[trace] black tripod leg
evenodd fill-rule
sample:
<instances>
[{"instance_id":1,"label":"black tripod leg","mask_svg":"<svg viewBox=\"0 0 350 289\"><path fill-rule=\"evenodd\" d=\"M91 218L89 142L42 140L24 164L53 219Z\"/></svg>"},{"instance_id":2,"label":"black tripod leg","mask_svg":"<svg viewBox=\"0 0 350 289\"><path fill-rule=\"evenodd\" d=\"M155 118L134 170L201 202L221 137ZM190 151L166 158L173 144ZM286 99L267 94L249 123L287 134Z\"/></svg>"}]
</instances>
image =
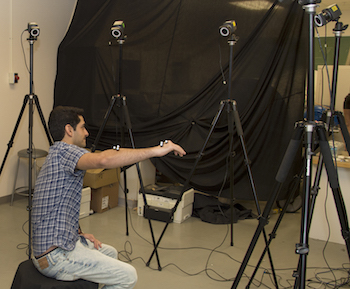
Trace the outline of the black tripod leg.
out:
<instances>
[{"instance_id":1,"label":"black tripod leg","mask_svg":"<svg viewBox=\"0 0 350 289\"><path fill-rule=\"evenodd\" d=\"M236 276L233 284L231 288L237 288L237 287L246 267L254 249L262 230L264 227L268 222L268 217L273 206L276 200L281 188L282 183L277 183L274 188L273 193L270 198L266 205L263 213L259 218L259 224L252 239L245 256L243 260L239 270Z\"/></svg>"},{"instance_id":2,"label":"black tripod leg","mask_svg":"<svg viewBox=\"0 0 350 289\"><path fill-rule=\"evenodd\" d=\"M328 179L329 184L332 190L335 203L337 209L338 217L340 222L342 234L345 242L349 258L350 260L350 251L349 228L349 224L345 204L342 196L338 178L334 164L324 128L319 126L318 125L317 131L320 142L320 146L321 152L324 157L324 161L327 173Z\"/></svg>"},{"instance_id":3,"label":"black tripod leg","mask_svg":"<svg viewBox=\"0 0 350 289\"><path fill-rule=\"evenodd\" d=\"M230 185L230 206L231 216L230 220L231 238L230 245L233 246L233 221L234 223L233 216L234 212L233 209L234 203L233 205L234 193L234 159L235 153L233 150L233 125L234 121L233 112L232 102L228 102L227 105L228 125L229 147L229 156L230 154L229 161Z\"/></svg>"},{"instance_id":4,"label":"black tripod leg","mask_svg":"<svg viewBox=\"0 0 350 289\"><path fill-rule=\"evenodd\" d=\"M34 99L34 101L36 105L41 121L42 124L44 129L50 146L54 144L53 143L51 138L50 133L46 124L44 116L41 109L38 97L35 95L33 95Z\"/></svg>"},{"instance_id":5,"label":"black tripod leg","mask_svg":"<svg viewBox=\"0 0 350 289\"><path fill-rule=\"evenodd\" d=\"M7 158L10 150L13 145L13 141L15 137L19 125L24 111L29 98L29 95L26 95L24 99L22 107L19 114L18 118L16 122L15 127L9 142L7 146L8 146L7 150L4 157L0 170L0 176L1 174L3 169Z\"/></svg>"},{"instance_id":6,"label":"black tripod leg","mask_svg":"<svg viewBox=\"0 0 350 289\"><path fill-rule=\"evenodd\" d=\"M108 108L104 117L103 122L99 130L93 145L92 145L91 150L93 153L96 149L96 147L99 141L103 131L107 122L111 112L114 106L115 102L117 98L117 96L115 95L111 97L110 104Z\"/></svg>"},{"instance_id":7,"label":"black tripod leg","mask_svg":"<svg viewBox=\"0 0 350 289\"><path fill-rule=\"evenodd\" d=\"M116 101L121 99L120 95L113 95L111 98L109 106L104 116L102 125L99 129L98 133L94 142L91 148L91 151L94 152L102 134L106 124L112 111ZM121 172L124 172L124 187L125 205L125 209L126 229L126 233L127 237L129 235L128 224L128 214L127 210L128 206L127 199L127 192L128 194L127 184L126 169L121 168ZM124 146L124 133L123 128L121 128L121 133L122 143ZM118 135L118 130L117 128L118 124L116 124L116 135ZM120 107L120 104L118 104L118 107ZM124 116L122 115L121 119ZM123 123L123 121L120 122Z\"/></svg>"},{"instance_id":8,"label":"black tripod leg","mask_svg":"<svg viewBox=\"0 0 350 289\"><path fill-rule=\"evenodd\" d=\"M128 218L128 204L127 200L128 196L128 192L129 192L127 184L127 169L122 167L121 172L123 172L124 188L125 207L125 211L126 229L126 233L127 237L129 235Z\"/></svg>"},{"instance_id":9,"label":"black tripod leg","mask_svg":"<svg viewBox=\"0 0 350 289\"><path fill-rule=\"evenodd\" d=\"M304 193L302 209L301 227L300 236L300 242L296 246L295 252L299 255L299 262L298 269L293 276L296 277L295 284L297 284L299 288L305 288L306 279L307 257L309 251L308 240L310 220L310 212L311 210L310 205L311 201L312 175L313 137L313 135L315 124L313 121L306 123L305 128L305 163L304 186Z\"/></svg>"},{"instance_id":10,"label":"black tripod leg","mask_svg":"<svg viewBox=\"0 0 350 289\"><path fill-rule=\"evenodd\" d=\"M124 119L128 130L131 143L133 148L135 149L135 145L133 136L132 131L132 127L130 118L129 113L127 108L126 99L125 97L122 97L122 105L124 113ZM145 195L145 191L143 182L141 172L139 165L139 163L135 163L139 179L141 192L142 192L144 203L147 207L147 200ZM153 230L153 228L150 220L149 219L149 223L151 234L152 239L154 247L154 251L153 252L155 253L158 265L158 270L161 271L161 267L158 253L157 249L157 245L155 241ZM146 263L149 264L146 266L149 266L150 260Z\"/></svg>"},{"instance_id":11,"label":"black tripod leg","mask_svg":"<svg viewBox=\"0 0 350 289\"><path fill-rule=\"evenodd\" d=\"M151 225L151 221L149 218L149 223L151 231L153 244L154 244L154 248L146 264L147 268L149 266L152 259L155 253L156 255L156 256L158 264L158 270L161 271L162 269L159 262L159 259L157 250L160 243L162 239L169 224L169 222L167 222L156 244L155 240L152 227Z\"/></svg>"},{"instance_id":12,"label":"black tripod leg","mask_svg":"<svg viewBox=\"0 0 350 289\"><path fill-rule=\"evenodd\" d=\"M301 137L303 133L302 123L300 122L295 131L293 137L290 142L276 176L276 180L277 182L275 186L272 194L270 198L266 204L263 214L259 218L259 224L252 239L242 263L231 288L237 288L237 287L247 265L261 232L266 224L267 224L269 215L271 211L281 189L282 185L286 178L293 162L297 152L300 146Z\"/></svg>"},{"instance_id":13,"label":"black tripod leg","mask_svg":"<svg viewBox=\"0 0 350 289\"><path fill-rule=\"evenodd\" d=\"M226 103L223 100L220 104L219 110L218 111L212 122L211 127L208 134L206 139L195 161L194 165L191 170L190 174L186 181L184 185L181 193L177 201L172 210L173 215L178 205L180 202L183 194L186 190L198 164L202 157L204 151L216 125ZM167 228L169 224L170 223L167 223L164 228L160 236L148 261L145 265L149 266L150 262L153 257L155 252L157 252L157 249Z\"/></svg>"},{"instance_id":14,"label":"black tripod leg","mask_svg":"<svg viewBox=\"0 0 350 289\"><path fill-rule=\"evenodd\" d=\"M276 238L276 233L279 226L283 218L283 217L287 211L288 207L291 202L296 190L299 188L301 178L304 173L304 169L303 171L302 169L299 175L296 179L294 186L290 192L287 199L277 220L275 224L273 229L269 235L269 239L266 243L265 249L264 250L257 264L246 288L249 288L263 260L266 253L267 251L269 254L269 247L273 239ZM278 288L278 284L276 276L274 271L273 271L274 275L274 279L276 288ZM274 270L273 266L271 266L272 270L273 270Z\"/></svg>"},{"instance_id":15,"label":"black tripod leg","mask_svg":"<svg viewBox=\"0 0 350 289\"><path fill-rule=\"evenodd\" d=\"M307 228L310 228L311 223L317 195L319 190L319 185L323 167L324 163L327 171L328 181L332 190L337 209L338 215L340 222L342 230L342 235L345 241L349 257L350 259L349 250L349 227L345 205L342 197L337 176L328 142L326 136L326 132L323 125L318 125L316 129L318 135L320 146L321 151L316 170L315 177L314 185L311 191L310 207L309 212ZM298 269L294 273L294 277L296 277L295 288L301 288L301 267L303 264L301 257L298 264ZM306 256L307 251L305 246L304 250ZM345 126L346 132L347 130Z\"/></svg>"},{"instance_id":16,"label":"black tripod leg","mask_svg":"<svg viewBox=\"0 0 350 289\"><path fill-rule=\"evenodd\" d=\"M345 205L342 197L338 179L332 156L327 139L325 130L323 124L315 126L319 142L321 152L315 176L315 182L311 194L311 198L306 196L304 199L305 204L303 204L303 216L306 216L303 221L302 226L302 236L301 243L297 245L296 252L301 255L298 264L298 268L294 273L294 277L296 277L295 288L305 288L306 270L306 258L308 251L308 246L307 242L309 229L311 224L313 212L319 187L323 163L325 165L329 184L332 190L337 210L342 232L342 235L345 241L349 258L350 260L349 225Z\"/></svg>"},{"instance_id":17,"label":"black tripod leg","mask_svg":"<svg viewBox=\"0 0 350 289\"><path fill-rule=\"evenodd\" d=\"M245 144L242 125L241 124L240 118L237 110L237 106L235 101L232 101L234 119L237 131L241 144L248 173L248 175L250 182L258 214L259 215L261 215L261 211L259 202L258 197L256 192L256 188L254 182L247 151ZM263 234L266 246L270 263L271 269L273 273L273 277L277 288L278 288L277 278L275 273L274 266L272 260L272 256L270 250L268 246L267 237L265 229L263 229ZM249 287L258 269L258 267L256 267L254 272L247 287ZM264 255L266 251L266 250L265 250Z\"/></svg>"},{"instance_id":18,"label":"black tripod leg","mask_svg":"<svg viewBox=\"0 0 350 289\"><path fill-rule=\"evenodd\" d=\"M316 201L316 198L318 194L322 171L324 162L323 161L324 158L322 154L320 154L316 170L315 175L314 184L311 191L311 195L310 212L310 224L311 224L313 213Z\"/></svg>"},{"instance_id":19,"label":"black tripod leg","mask_svg":"<svg viewBox=\"0 0 350 289\"><path fill-rule=\"evenodd\" d=\"M160 239L156 245L155 240L153 230L150 219L149 222L149 224L151 232L153 244L154 246L154 252L155 252L158 265L158 270L161 271L161 267L158 253L157 248L160 241ZM142 193L144 197L144 203L147 207L147 200L145 195L145 191L142 179L141 172L139 165L139 163L136 163L137 172L139 177L140 184L140 188ZM129 130L130 136L131 134L131 130ZM163 232L163 235L165 230L165 229L167 229L165 228ZM166 228L167 227L168 223L167 222ZM151 260L149 260L148 265L150 261Z\"/></svg>"},{"instance_id":20,"label":"black tripod leg","mask_svg":"<svg viewBox=\"0 0 350 289\"><path fill-rule=\"evenodd\" d=\"M32 203L32 168L33 162L32 164L33 156L33 127L34 99L33 95L29 95L29 125L28 129L29 135L29 142L28 140L29 146L28 150L29 154L29 160L28 181L28 205L27 209L29 213L28 220L28 241L29 239L28 248L28 256L30 260L31 258L32 248L31 244L32 238L31 223L32 217L31 219Z\"/></svg>"},{"instance_id":21,"label":"black tripod leg","mask_svg":"<svg viewBox=\"0 0 350 289\"><path fill-rule=\"evenodd\" d=\"M125 209L125 215L126 231L126 235L128 236L129 235L128 216L128 192L129 194L127 172L128 167L120 168L122 172L123 170L124 187L124 191ZM121 109L119 124L120 126L121 142L121 146L124 147L125 145L125 126L129 127L126 123L125 118L125 109ZM123 99L124 98L119 95L118 96L118 102L117 106L118 108L122 108L123 103ZM116 137L118 134L118 120L116 120L116 127L115 125L116 131ZM129 126L131 129L131 123L129 120Z\"/></svg>"},{"instance_id":22,"label":"black tripod leg","mask_svg":"<svg viewBox=\"0 0 350 289\"><path fill-rule=\"evenodd\" d=\"M211 127L208 134L206 139L197 157L189 175L183 187L182 194L181 192L181 197L184 192L188 187L191 179L194 173L197 166L203 155L203 153L209 141L215 127L219 119L225 105L225 103L223 100L220 104L219 109L213 120L211 124ZM151 260L156 252L162 238L169 224L170 223L167 223L164 228L158 240L157 244L153 243L155 244L154 249L147 263L147 266L149 266ZM180 201L179 197L173 209L173 214ZM146 200L145 196L142 197L144 197L144 201ZM152 234L153 236L153 231Z\"/></svg>"}]
</instances>

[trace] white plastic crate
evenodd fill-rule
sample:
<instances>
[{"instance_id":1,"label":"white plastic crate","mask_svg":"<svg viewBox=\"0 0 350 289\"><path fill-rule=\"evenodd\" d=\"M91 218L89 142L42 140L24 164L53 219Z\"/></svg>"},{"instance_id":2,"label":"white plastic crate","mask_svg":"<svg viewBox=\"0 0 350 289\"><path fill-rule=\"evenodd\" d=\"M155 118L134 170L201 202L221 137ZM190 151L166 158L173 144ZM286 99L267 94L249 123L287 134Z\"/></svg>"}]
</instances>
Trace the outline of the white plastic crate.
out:
<instances>
[{"instance_id":1,"label":"white plastic crate","mask_svg":"<svg viewBox=\"0 0 350 289\"><path fill-rule=\"evenodd\" d=\"M91 189L90 187L86 187L82 189L81 203L80 210L79 219L86 217L90 215L90 211L91 193Z\"/></svg>"}]
</instances>

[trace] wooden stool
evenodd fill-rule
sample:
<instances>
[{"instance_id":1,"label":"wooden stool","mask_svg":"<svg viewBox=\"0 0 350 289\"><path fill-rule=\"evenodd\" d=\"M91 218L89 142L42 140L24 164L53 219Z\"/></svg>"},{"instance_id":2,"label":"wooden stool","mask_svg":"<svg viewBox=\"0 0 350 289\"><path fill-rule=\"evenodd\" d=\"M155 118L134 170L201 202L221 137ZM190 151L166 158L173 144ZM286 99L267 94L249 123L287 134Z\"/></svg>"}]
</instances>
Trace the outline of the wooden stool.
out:
<instances>
[{"instance_id":1,"label":"wooden stool","mask_svg":"<svg viewBox=\"0 0 350 289\"><path fill-rule=\"evenodd\" d=\"M31 260L26 260L19 265L17 270L12 284L11 289L97 289L99 284L88 281L79 279L75 281L59 281L55 279L47 277L43 275L36 269Z\"/></svg>"}]
</instances>

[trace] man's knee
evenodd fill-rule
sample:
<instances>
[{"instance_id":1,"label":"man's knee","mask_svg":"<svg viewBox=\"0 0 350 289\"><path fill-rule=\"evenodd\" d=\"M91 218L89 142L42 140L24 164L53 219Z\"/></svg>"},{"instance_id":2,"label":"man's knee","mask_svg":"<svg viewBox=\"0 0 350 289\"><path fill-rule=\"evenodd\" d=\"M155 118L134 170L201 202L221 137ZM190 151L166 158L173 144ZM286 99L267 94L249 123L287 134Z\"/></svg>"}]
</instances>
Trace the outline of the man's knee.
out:
<instances>
[{"instance_id":1,"label":"man's knee","mask_svg":"<svg viewBox=\"0 0 350 289\"><path fill-rule=\"evenodd\" d=\"M127 271L128 279L124 281L126 286L125 288L132 288L136 285L138 278L136 270L133 266L129 265Z\"/></svg>"},{"instance_id":2,"label":"man's knee","mask_svg":"<svg viewBox=\"0 0 350 289\"><path fill-rule=\"evenodd\" d=\"M125 263L121 261L116 261L120 263L114 268L110 267L110 271L109 272L111 275L111 283L109 284L118 285L118 288L131 289L136 285L138 279L136 269L131 265L127 263Z\"/></svg>"},{"instance_id":3,"label":"man's knee","mask_svg":"<svg viewBox=\"0 0 350 289\"><path fill-rule=\"evenodd\" d=\"M113 258L118 259L118 252L114 247L110 246L109 246L108 250L107 255Z\"/></svg>"},{"instance_id":4,"label":"man's knee","mask_svg":"<svg viewBox=\"0 0 350 289\"><path fill-rule=\"evenodd\" d=\"M106 255L115 259L118 259L118 254L117 250L113 247L109 245L103 244L102 243L102 248L99 249L99 251L105 255Z\"/></svg>"}]
</instances>

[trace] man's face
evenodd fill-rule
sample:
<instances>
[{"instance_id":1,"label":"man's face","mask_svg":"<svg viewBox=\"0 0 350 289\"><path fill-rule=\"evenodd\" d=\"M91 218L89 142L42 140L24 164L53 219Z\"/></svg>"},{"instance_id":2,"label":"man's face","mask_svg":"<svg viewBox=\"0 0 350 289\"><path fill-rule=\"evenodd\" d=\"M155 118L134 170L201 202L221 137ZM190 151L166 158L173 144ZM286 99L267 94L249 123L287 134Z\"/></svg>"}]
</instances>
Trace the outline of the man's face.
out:
<instances>
[{"instance_id":1,"label":"man's face","mask_svg":"<svg viewBox=\"0 0 350 289\"><path fill-rule=\"evenodd\" d=\"M80 147L86 147L86 138L87 138L89 134L85 127L85 122L83 117L79 115L80 121L77 125L76 128L73 133L73 139L72 137L73 144L74 144Z\"/></svg>"}]
</instances>

